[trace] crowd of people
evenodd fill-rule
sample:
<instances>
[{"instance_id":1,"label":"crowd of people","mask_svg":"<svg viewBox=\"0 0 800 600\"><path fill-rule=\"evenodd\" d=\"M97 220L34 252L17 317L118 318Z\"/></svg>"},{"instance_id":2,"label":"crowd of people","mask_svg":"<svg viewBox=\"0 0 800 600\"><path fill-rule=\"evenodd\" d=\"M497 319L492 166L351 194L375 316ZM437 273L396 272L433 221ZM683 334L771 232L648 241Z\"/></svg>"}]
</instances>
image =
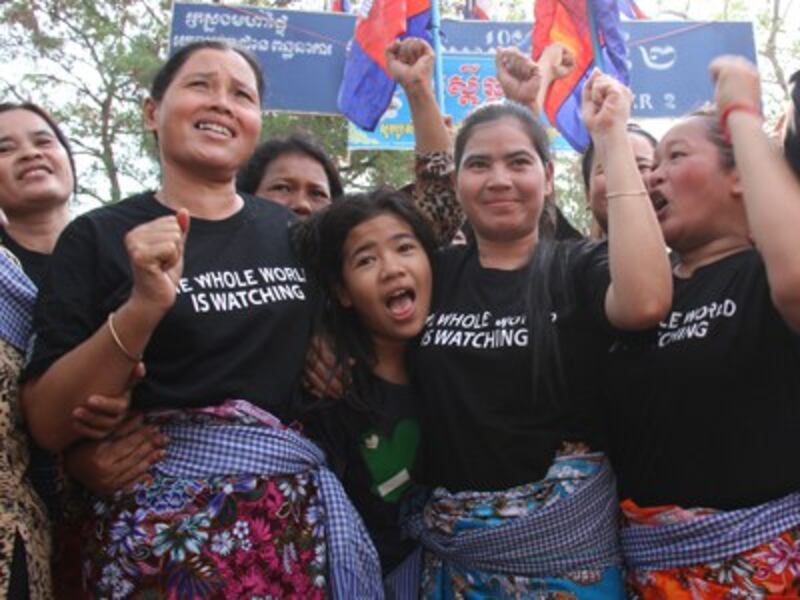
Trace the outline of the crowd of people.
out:
<instances>
[{"instance_id":1,"label":"crowd of people","mask_svg":"<svg viewBox=\"0 0 800 600\"><path fill-rule=\"evenodd\" d=\"M783 598L800 596L800 473L792 458L800 432L800 146L797 87L778 143L764 132L758 71L743 59L723 56L710 65L715 104L677 121L660 140L630 121L632 92L610 76L594 71L584 86L580 113L593 141L581 164L586 197L595 225L589 239L562 234L554 215L554 167L547 133L537 116L548 85L575 67L565 48L551 45L537 62L514 49L497 49L497 72L507 100L478 107L452 134L432 90L433 52L423 40L408 38L386 49L386 68L408 97L415 131L415 182L405 188L347 194L331 155L299 133L259 143L264 77L252 55L220 41L197 42L179 49L162 66L143 105L143 121L159 147L160 187L68 219L78 176L68 138L46 112L35 104L0 103L0 381L3 468L0 472L0 598L554 598L607 599Z\"/></svg>"}]
</instances>

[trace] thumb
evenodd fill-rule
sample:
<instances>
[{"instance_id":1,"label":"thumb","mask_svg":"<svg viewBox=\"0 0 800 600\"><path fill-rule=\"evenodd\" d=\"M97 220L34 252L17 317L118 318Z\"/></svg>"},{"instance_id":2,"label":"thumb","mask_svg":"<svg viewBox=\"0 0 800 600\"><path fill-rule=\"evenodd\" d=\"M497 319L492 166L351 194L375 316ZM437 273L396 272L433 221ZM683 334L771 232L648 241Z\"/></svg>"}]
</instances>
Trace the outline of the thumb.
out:
<instances>
[{"instance_id":1,"label":"thumb","mask_svg":"<svg viewBox=\"0 0 800 600\"><path fill-rule=\"evenodd\" d=\"M142 379L143 379L146 373L145 364L140 361L134 366L129 375L127 384L126 389L130 389L132 387Z\"/></svg>"}]
</instances>

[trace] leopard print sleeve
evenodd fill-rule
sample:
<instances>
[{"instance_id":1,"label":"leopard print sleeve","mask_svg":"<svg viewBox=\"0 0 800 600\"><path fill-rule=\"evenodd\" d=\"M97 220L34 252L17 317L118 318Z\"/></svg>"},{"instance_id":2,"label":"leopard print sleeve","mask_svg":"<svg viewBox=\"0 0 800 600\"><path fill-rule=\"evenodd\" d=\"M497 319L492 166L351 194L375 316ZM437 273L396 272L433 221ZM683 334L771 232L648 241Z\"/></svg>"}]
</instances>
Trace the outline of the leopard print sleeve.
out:
<instances>
[{"instance_id":1,"label":"leopard print sleeve","mask_svg":"<svg viewBox=\"0 0 800 600\"><path fill-rule=\"evenodd\" d=\"M437 242L441 246L449 245L463 223L464 217L461 207L456 198L455 187L455 172L453 154L447 151L438 151L434 152L415 153L415 182L414 201L417 208L426 218L433 229Z\"/></svg>"}]
</instances>

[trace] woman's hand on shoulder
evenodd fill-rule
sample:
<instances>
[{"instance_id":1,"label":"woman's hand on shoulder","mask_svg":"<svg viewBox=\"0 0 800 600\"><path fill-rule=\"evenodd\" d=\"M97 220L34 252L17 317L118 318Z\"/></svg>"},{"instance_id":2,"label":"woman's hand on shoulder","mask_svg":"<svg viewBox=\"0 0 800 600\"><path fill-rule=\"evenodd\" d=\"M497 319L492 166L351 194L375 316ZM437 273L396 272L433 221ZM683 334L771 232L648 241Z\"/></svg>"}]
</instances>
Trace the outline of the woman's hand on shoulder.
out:
<instances>
[{"instance_id":1,"label":"woman's hand on shoulder","mask_svg":"<svg viewBox=\"0 0 800 600\"><path fill-rule=\"evenodd\" d=\"M413 37L402 40L397 40L387 47L385 53L387 69L392 78L406 90L414 86L432 87L432 82L434 59L434 53L431 47L425 40Z\"/></svg>"},{"instance_id":2,"label":"woman's hand on shoulder","mask_svg":"<svg viewBox=\"0 0 800 600\"><path fill-rule=\"evenodd\" d=\"M344 398L345 385L344 385L347 375L345 367L338 363L329 342L323 336L315 335L312 339L307 352L305 369L304 386L307 391L314 396L320 398L325 397L339 399Z\"/></svg>"},{"instance_id":3,"label":"woman's hand on shoulder","mask_svg":"<svg viewBox=\"0 0 800 600\"><path fill-rule=\"evenodd\" d=\"M629 88L609 75L602 74L599 70L595 70L586 82L582 92L582 98L581 113L583 121L594 139L616 129L624 131L629 119L633 97Z\"/></svg>"},{"instance_id":4,"label":"woman's hand on shoulder","mask_svg":"<svg viewBox=\"0 0 800 600\"><path fill-rule=\"evenodd\" d=\"M106 440L79 442L65 451L64 462L67 473L94 493L104 496L111 495L130 486L146 474L149 468L164 457L168 440L156 427L144 424L142 415L128 417Z\"/></svg>"},{"instance_id":5,"label":"woman's hand on shoulder","mask_svg":"<svg viewBox=\"0 0 800 600\"><path fill-rule=\"evenodd\" d=\"M128 232L125 238L125 244L133 276L132 300L136 300L141 307L163 314L174 304L178 282L182 274L185 243L189 227L189 213L183 209L175 215L165 216L140 225Z\"/></svg>"}]
</instances>

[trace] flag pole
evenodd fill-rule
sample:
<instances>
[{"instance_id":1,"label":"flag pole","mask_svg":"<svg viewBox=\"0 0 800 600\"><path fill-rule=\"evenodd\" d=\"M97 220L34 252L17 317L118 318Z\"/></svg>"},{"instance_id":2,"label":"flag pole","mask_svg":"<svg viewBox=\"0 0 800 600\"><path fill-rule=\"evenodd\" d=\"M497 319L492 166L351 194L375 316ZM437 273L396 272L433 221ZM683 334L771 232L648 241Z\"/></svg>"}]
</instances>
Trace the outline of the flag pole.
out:
<instances>
[{"instance_id":1,"label":"flag pole","mask_svg":"<svg viewBox=\"0 0 800 600\"><path fill-rule=\"evenodd\" d=\"M442 50L441 37L441 18L438 0L431 0L431 31L434 55L434 86L436 94L436 99L440 109L444 114L444 91Z\"/></svg>"},{"instance_id":2,"label":"flag pole","mask_svg":"<svg viewBox=\"0 0 800 600\"><path fill-rule=\"evenodd\" d=\"M595 64L600 71L605 72L606 70L605 62L599 38L594 7L593 0L586 0L587 12L589 19L591 38Z\"/></svg>"}]
</instances>

